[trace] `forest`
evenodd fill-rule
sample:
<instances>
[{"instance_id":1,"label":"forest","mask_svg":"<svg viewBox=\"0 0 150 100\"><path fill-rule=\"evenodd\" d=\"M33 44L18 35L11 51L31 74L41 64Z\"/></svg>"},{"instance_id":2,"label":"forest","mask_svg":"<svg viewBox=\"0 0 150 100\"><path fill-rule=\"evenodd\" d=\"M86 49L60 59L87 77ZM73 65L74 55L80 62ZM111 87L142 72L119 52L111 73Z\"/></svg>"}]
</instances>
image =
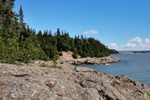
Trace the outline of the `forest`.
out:
<instances>
[{"instance_id":1,"label":"forest","mask_svg":"<svg viewBox=\"0 0 150 100\"><path fill-rule=\"evenodd\" d=\"M73 52L73 56L74 58L85 57L100 57L109 56L111 52L110 51L107 47L98 40L96 40L92 37L88 38L83 37L83 35L79 36L76 36L73 38L70 37L68 32L62 30L61 32L59 28L58 28L54 34L50 31L46 31L46 29L42 34L42 31L37 32L37 34L35 29L30 28L28 24L24 22L24 18L23 9L21 5L20 8L19 13L14 12L13 10L15 2L15 0L0 0L0 63L13 63L16 61L23 62L27 63L33 60L48 60L57 59L57 57L62 55L62 51L67 51L69 50Z\"/></svg>"}]
</instances>

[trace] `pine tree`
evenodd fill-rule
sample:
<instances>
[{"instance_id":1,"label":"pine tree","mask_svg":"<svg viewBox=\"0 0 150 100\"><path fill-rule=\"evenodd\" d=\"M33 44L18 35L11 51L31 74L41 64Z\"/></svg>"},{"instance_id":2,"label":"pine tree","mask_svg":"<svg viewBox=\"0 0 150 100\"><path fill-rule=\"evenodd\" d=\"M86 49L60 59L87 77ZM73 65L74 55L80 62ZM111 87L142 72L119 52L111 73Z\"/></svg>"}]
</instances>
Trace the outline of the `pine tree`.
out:
<instances>
[{"instance_id":1,"label":"pine tree","mask_svg":"<svg viewBox=\"0 0 150 100\"><path fill-rule=\"evenodd\" d=\"M60 31L58 27L57 32L57 36L60 36Z\"/></svg>"},{"instance_id":2,"label":"pine tree","mask_svg":"<svg viewBox=\"0 0 150 100\"><path fill-rule=\"evenodd\" d=\"M20 22L21 28L22 30L24 22L24 21L23 17L24 18L22 7L23 6L20 6L19 15Z\"/></svg>"},{"instance_id":3,"label":"pine tree","mask_svg":"<svg viewBox=\"0 0 150 100\"><path fill-rule=\"evenodd\" d=\"M4 17L2 15L2 11L3 5L1 1L0 2L0 24L2 24L4 20Z\"/></svg>"},{"instance_id":4,"label":"pine tree","mask_svg":"<svg viewBox=\"0 0 150 100\"><path fill-rule=\"evenodd\" d=\"M3 24L5 28L5 30L6 28L8 32L10 30L12 26L11 26L13 23L13 16L14 14L12 10L14 4L9 2L10 1L4 0L2 2L3 7L2 5L1 13L3 18Z\"/></svg>"}]
</instances>

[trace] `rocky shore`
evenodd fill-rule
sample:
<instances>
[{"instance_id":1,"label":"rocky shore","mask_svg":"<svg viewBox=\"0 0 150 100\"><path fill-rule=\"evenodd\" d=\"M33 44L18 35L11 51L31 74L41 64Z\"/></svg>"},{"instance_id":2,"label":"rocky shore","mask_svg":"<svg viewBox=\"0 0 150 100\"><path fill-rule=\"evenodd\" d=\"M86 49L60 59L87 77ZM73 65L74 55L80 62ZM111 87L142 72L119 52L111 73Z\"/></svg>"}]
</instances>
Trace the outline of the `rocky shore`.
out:
<instances>
[{"instance_id":1,"label":"rocky shore","mask_svg":"<svg viewBox=\"0 0 150 100\"><path fill-rule=\"evenodd\" d=\"M97 65L101 64L105 64L110 63L120 62L122 60L109 56L108 57L104 57L98 58L97 57L91 58L86 58L78 59L64 60L62 60L71 64L79 65L82 64L99 64Z\"/></svg>"},{"instance_id":2,"label":"rocky shore","mask_svg":"<svg viewBox=\"0 0 150 100\"><path fill-rule=\"evenodd\" d=\"M66 62L58 61L57 67L58 66L62 67L61 68L61 69L56 68L52 68L40 67L41 64L50 65L54 64L50 61L45 62L43 61L35 61L35 62L28 64L24 64L24 66L15 65L7 64L0 63L0 100L149 100L150 98L150 88L149 86L145 84L139 83L125 76L113 76L106 73L96 71L92 69L83 67L76 67Z\"/></svg>"}]
</instances>

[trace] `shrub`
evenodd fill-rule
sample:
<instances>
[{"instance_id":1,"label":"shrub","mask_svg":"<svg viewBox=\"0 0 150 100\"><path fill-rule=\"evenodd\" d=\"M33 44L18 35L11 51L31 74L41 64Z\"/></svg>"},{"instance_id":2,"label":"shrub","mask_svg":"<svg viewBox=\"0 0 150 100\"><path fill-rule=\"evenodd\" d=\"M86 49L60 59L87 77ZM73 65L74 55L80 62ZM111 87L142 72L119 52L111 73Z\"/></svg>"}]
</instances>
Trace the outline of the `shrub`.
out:
<instances>
[{"instance_id":1,"label":"shrub","mask_svg":"<svg viewBox=\"0 0 150 100\"><path fill-rule=\"evenodd\" d=\"M15 65L24 66L20 63L22 62L15 61L14 63Z\"/></svg>"},{"instance_id":2,"label":"shrub","mask_svg":"<svg viewBox=\"0 0 150 100\"><path fill-rule=\"evenodd\" d=\"M63 64L63 61L61 61L60 64Z\"/></svg>"},{"instance_id":3,"label":"shrub","mask_svg":"<svg viewBox=\"0 0 150 100\"><path fill-rule=\"evenodd\" d=\"M75 59L77 59L77 55L73 54L72 57Z\"/></svg>"},{"instance_id":4,"label":"shrub","mask_svg":"<svg viewBox=\"0 0 150 100\"><path fill-rule=\"evenodd\" d=\"M59 56L63 56L62 51L59 53Z\"/></svg>"}]
</instances>

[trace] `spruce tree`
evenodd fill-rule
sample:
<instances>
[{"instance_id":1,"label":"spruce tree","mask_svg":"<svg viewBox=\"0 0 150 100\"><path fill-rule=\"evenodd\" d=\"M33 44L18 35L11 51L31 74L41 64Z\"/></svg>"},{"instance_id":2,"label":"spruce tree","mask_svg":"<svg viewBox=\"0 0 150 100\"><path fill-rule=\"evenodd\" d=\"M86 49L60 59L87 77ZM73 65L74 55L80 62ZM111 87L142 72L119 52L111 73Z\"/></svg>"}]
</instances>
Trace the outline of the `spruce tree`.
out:
<instances>
[{"instance_id":1,"label":"spruce tree","mask_svg":"<svg viewBox=\"0 0 150 100\"><path fill-rule=\"evenodd\" d=\"M23 17L24 18L22 7L23 6L20 6L19 15L20 22L21 28L22 30L24 22L24 21Z\"/></svg>"}]
</instances>

